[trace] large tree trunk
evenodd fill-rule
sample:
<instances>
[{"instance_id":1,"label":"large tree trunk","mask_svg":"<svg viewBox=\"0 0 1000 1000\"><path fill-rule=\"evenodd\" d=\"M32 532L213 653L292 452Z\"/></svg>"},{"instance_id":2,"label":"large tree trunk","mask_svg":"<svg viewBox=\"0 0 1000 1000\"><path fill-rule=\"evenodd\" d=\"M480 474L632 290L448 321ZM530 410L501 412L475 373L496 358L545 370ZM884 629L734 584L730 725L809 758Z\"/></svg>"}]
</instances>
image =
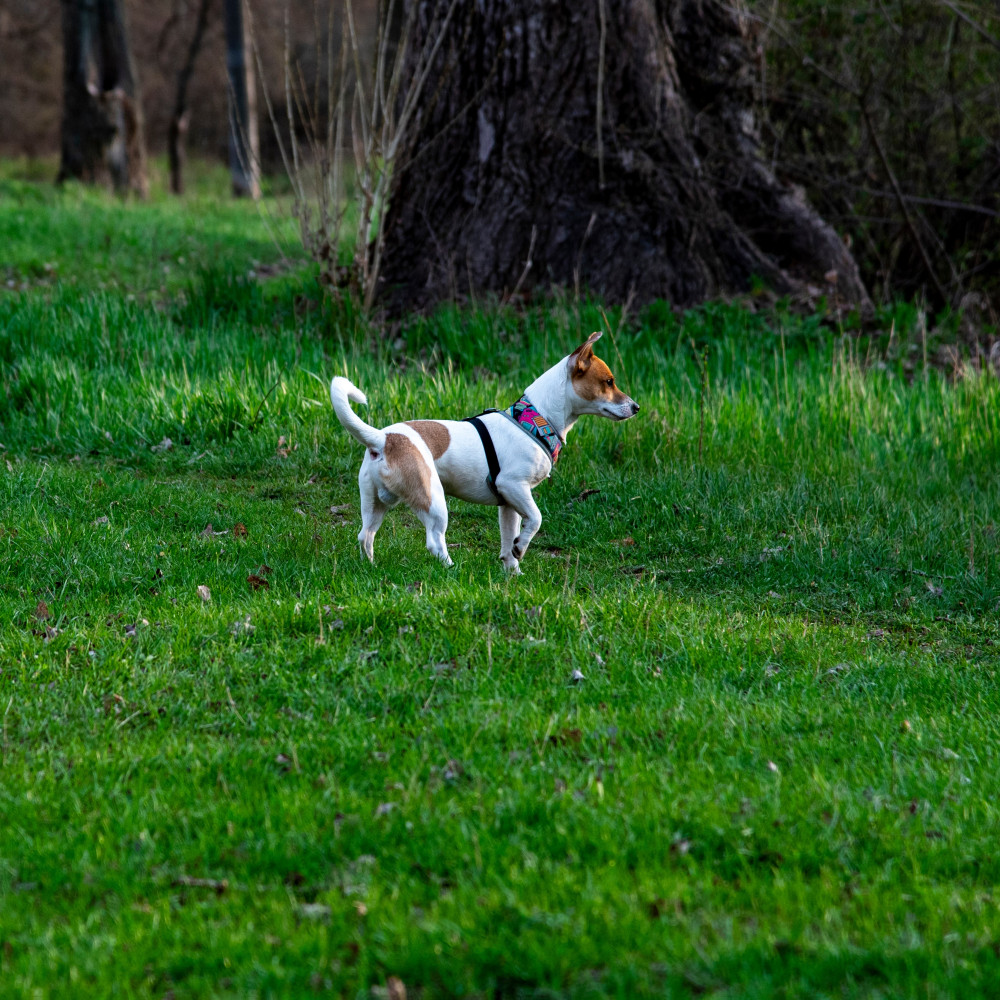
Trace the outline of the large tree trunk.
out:
<instances>
[{"instance_id":1,"label":"large tree trunk","mask_svg":"<svg viewBox=\"0 0 1000 1000\"><path fill-rule=\"evenodd\" d=\"M229 157L233 193L238 197L248 196L256 199L260 197L260 151L256 101L255 78L250 60L247 58L248 42L243 9L244 0L224 0L224 9L229 89L229 114L230 124Z\"/></svg>"},{"instance_id":2,"label":"large tree trunk","mask_svg":"<svg viewBox=\"0 0 1000 1000\"><path fill-rule=\"evenodd\" d=\"M869 305L856 265L840 237L818 217L799 191L780 182L761 156L752 109L753 74L745 28L737 11L718 0L488 0L457 5L395 170L387 214L381 298L393 309L424 308L456 295L511 292L515 287L583 286L610 300L665 298L679 305L748 289L755 277L781 293L822 290L848 304ZM409 0L418 4L418 37L409 57L411 76L422 43L443 21L451 0Z\"/></svg>"},{"instance_id":3,"label":"large tree trunk","mask_svg":"<svg viewBox=\"0 0 1000 1000\"><path fill-rule=\"evenodd\" d=\"M119 192L129 191L144 197L149 193L141 98L131 56L121 0L61 0L64 49L64 100L59 181L75 178L88 182L101 182L109 178Z\"/></svg>"}]
</instances>

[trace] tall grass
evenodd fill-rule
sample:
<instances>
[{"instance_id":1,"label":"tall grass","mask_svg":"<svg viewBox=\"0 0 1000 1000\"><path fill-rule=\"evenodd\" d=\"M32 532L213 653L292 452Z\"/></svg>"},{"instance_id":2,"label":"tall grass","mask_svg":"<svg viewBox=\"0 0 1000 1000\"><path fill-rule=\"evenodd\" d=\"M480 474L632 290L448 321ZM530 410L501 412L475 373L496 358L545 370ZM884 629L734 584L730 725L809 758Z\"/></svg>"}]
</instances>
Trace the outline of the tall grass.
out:
<instances>
[{"instance_id":1,"label":"tall grass","mask_svg":"<svg viewBox=\"0 0 1000 1000\"><path fill-rule=\"evenodd\" d=\"M357 556L357 448L329 411L328 376L345 372L369 393L368 420L465 415L514 400L533 376L603 325L597 304L555 300L525 311L449 308L376 338L348 304L325 301L308 269L264 282L248 276L259 249L233 234L212 256L181 265L166 293L143 294L157 251L141 242L123 287L99 276L100 241L75 258L79 281L46 280L0 296L0 995L302 996L307 994L453 996L991 997L1000 967L994 946L1000 697L998 693L998 382L991 374L913 368L921 344L897 308L889 347L810 318L713 304L680 316L662 304L625 318L614 311L599 351L643 410L627 424L581 420L551 480L535 491L545 519L516 580L501 572L495 511L453 503L448 536L456 566L446 571L424 550L423 531L405 511L391 512L376 541L374 567ZM80 204L43 201L51 230L80 225ZM162 206L179 236L202 225L198 207ZM70 265L42 242L35 250L63 275Z\"/></svg>"}]
</instances>

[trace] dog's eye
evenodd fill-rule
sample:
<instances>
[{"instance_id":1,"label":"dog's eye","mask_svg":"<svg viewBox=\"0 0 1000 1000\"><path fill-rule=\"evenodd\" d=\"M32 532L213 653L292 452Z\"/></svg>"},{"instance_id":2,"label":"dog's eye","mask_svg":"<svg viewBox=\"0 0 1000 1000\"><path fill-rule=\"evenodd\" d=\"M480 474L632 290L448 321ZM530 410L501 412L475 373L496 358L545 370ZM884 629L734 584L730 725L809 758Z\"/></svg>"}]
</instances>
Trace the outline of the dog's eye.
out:
<instances>
[{"instance_id":1,"label":"dog's eye","mask_svg":"<svg viewBox=\"0 0 1000 1000\"><path fill-rule=\"evenodd\" d=\"M609 386L613 386L614 384L614 378L612 377L606 380L606 384Z\"/></svg>"}]
</instances>

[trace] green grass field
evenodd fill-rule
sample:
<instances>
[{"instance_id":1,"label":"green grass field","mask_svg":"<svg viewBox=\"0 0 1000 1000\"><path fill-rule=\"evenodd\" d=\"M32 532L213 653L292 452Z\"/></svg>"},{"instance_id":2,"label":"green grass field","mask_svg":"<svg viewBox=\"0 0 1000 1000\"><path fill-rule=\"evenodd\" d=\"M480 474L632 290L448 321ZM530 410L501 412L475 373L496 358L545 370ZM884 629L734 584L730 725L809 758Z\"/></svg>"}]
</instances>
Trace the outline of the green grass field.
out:
<instances>
[{"instance_id":1,"label":"green grass field","mask_svg":"<svg viewBox=\"0 0 1000 1000\"><path fill-rule=\"evenodd\" d=\"M454 309L404 323L382 342L350 307L323 300L310 269L287 261L295 242L249 207L201 195L132 206L77 189L61 192L7 175L0 184L0 996L164 996L531 997L995 997L1000 971L1000 574L1000 389L994 376L923 369L910 309L898 307L884 337L861 341L821 320L713 304L679 317L662 304L612 323L598 350L644 409L628 424L582 420L550 481L535 491L545 520L515 580L502 574L495 510L453 503L448 538L456 566L447 571L424 550L423 532L409 511L392 511L378 537L373 568L357 554L359 449L332 417L326 385L344 372L369 394L372 423L414 416L462 416L515 399L532 377L602 325L596 308L559 300L523 311Z\"/></svg>"}]
</instances>

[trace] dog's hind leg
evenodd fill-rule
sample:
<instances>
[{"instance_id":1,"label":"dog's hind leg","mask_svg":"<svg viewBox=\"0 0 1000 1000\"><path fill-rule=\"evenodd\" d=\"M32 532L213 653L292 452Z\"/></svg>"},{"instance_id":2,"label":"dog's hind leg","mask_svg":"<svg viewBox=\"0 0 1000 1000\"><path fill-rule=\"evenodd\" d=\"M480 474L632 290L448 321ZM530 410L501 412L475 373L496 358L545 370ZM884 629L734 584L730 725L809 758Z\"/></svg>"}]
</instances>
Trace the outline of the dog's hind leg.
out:
<instances>
[{"instance_id":1,"label":"dog's hind leg","mask_svg":"<svg viewBox=\"0 0 1000 1000\"><path fill-rule=\"evenodd\" d=\"M373 563L373 544L375 536L389 507L380 500L378 493L378 489L363 466L359 475L360 501L362 519L362 527L358 537L361 552L369 561Z\"/></svg>"},{"instance_id":2,"label":"dog's hind leg","mask_svg":"<svg viewBox=\"0 0 1000 1000\"><path fill-rule=\"evenodd\" d=\"M512 507L502 504L499 508L499 523L501 539L501 549L500 558L507 570L515 574L520 573L519 562L512 553L514 541L520 530L522 520L520 514Z\"/></svg>"},{"instance_id":3,"label":"dog's hind leg","mask_svg":"<svg viewBox=\"0 0 1000 1000\"><path fill-rule=\"evenodd\" d=\"M425 527L427 549L449 567L453 564L448 552L446 541L446 532L448 524L448 512L444 493L440 483L436 483L429 509L425 511L417 507L412 508Z\"/></svg>"}]
</instances>

